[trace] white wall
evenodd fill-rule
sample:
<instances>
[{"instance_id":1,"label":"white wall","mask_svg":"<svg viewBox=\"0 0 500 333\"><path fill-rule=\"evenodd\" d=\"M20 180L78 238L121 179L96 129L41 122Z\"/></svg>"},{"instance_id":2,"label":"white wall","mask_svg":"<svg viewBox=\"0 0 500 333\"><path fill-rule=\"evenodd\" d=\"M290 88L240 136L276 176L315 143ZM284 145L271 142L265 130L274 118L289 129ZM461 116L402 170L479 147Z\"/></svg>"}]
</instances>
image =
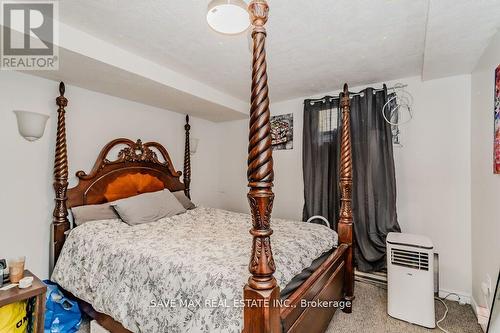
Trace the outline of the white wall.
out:
<instances>
[{"instance_id":1,"label":"white wall","mask_svg":"<svg viewBox=\"0 0 500 333\"><path fill-rule=\"evenodd\" d=\"M471 167L472 181L471 185L472 201L472 294L476 303L482 306L486 306L486 300L481 291L481 282L486 282L486 274L492 278L492 288L494 289L500 266L500 213L499 209L500 195L500 175L493 175L493 121L494 99L494 70L500 63L500 32L495 36L490 45L484 52L472 74L472 83L471 87L472 95L471 130ZM493 294L488 301L491 305Z\"/></svg>"},{"instance_id":2,"label":"white wall","mask_svg":"<svg viewBox=\"0 0 500 333\"><path fill-rule=\"evenodd\" d=\"M432 239L440 256L440 288L443 293L454 292L470 297L471 276L470 239L470 124L470 75L465 75L423 82L416 80L404 81L410 84L409 88L415 99L415 119L401 128L401 140L403 147L395 150L395 157L398 197L398 217L403 231L427 235Z\"/></svg>"},{"instance_id":3,"label":"white wall","mask_svg":"<svg viewBox=\"0 0 500 333\"><path fill-rule=\"evenodd\" d=\"M27 268L45 279L48 274L49 241L51 216L53 205L52 174L56 124L57 123L55 99L58 94L58 83L24 74L2 71L0 75L0 142L2 142L2 156L0 170L1 187L0 196L0 258L6 258L22 255L27 255ZM157 141L165 145L169 152L176 168L182 171L184 144L184 115L178 114L67 85L66 96L69 100L67 111L67 131L70 179L70 187L77 181L74 175L77 170L89 171L102 146L114 138L123 137L134 139L140 138L144 141ZM216 147L215 124L207 121L194 118L192 122L192 136L200 139L198 151L192 158L193 169L192 194L196 201L205 205L216 205L215 198L210 194L217 183L215 176L217 159ZM45 134L38 142L27 142L18 134L15 114L11 111L17 109L34 111L50 115Z\"/></svg>"},{"instance_id":4,"label":"white wall","mask_svg":"<svg viewBox=\"0 0 500 333\"><path fill-rule=\"evenodd\" d=\"M398 188L398 215L403 231L425 234L432 238L441 257L441 289L470 295L471 278L470 239L470 110L470 76L458 76L432 81L422 82L417 78L402 79L415 99L415 119L401 130L403 148L394 150ZM24 254L28 256L28 267L45 278L48 270L49 237L53 195L51 184L53 156L55 139L57 83L19 73L1 72L0 77L0 139L3 144L2 175L3 187L0 193L0 208L3 214L0 224L0 258ZM75 183L74 174L78 169L89 170L101 146L110 140L120 136L159 141L167 147L177 168L182 169L184 116L178 114L69 86L66 93L69 100L67 119L71 186ZM197 154L193 156L193 198L200 204L248 212L246 178L248 120L217 124L193 118L192 135L201 139ZM271 104L271 113L276 114L294 113L294 149L290 151L278 151L274 152L276 201L273 216L295 219L301 219L303 202L302 159L302 122L303 98ZM26 109L51 115L44 137L39 141L30 143L18 136L13 109Z\"/></svg>"},{"instance_id":5,"label":"white wall","mask_svg":"<svg viewBox=\"0 0 500 333\"><path fill-rule=\"evenodd\" d=\"M273 152L275 178L273 190L276 194L273 211L273 216L297 220L301 220L303 205L302 148L302 100L297 99L271 105L272 114L294 113L294 149ZM248 128L249 124L248 120L241 120L218 124L220 148L224 155L225 164L220 165L218 191L221 208L239 212L249 212L249 207L246 195L248 191L246 174L247 166Z\"/></svg>"},{"instance_id":6,"label":"white wall","mask_svg":"<svg viewBox=\"0 0 500 333\"><path fill-rule=\"evenodd\" d=\"M470 241L470 139L470 75L465 75L423 82L418 78L406 78L398 81L409 84L408 89L414 97L415 119L407 125L401 127L401 141L404 147L395 149L395 160L397 181L399 222L404 232L424 234L431 238L440 254L441 290L457 292L470 297L471 276ZM302 140L303 101L307 97L271 104L271 114L294 113L294 150L274 151L275 183L274 191L276 195L273 216L301 220L303 204ZM220 125L221 140L220 144L229 164L221 166L219 192L222 208L245 212L249 211L246 199L246 169L247 121L238 121ZM363 87L352 87L353 92ZM382 84L373 84L378 88Z\"/></svg>"}]
</instances>

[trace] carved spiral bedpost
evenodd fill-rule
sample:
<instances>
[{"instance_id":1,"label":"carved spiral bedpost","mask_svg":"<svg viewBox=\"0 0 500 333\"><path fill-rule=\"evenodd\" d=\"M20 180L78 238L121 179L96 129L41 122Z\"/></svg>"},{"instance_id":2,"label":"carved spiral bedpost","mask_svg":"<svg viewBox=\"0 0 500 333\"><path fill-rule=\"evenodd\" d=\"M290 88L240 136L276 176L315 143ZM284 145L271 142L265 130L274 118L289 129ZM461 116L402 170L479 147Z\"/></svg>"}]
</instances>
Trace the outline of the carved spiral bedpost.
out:
<instances>
[{"instance_id":1,"label":"carved spiral bedpost","mask_svg":"<svg viewBox=\"0 0 500 333\"><path fill-rule=\"evenodd\" d=\"M247 175L250 189L248 195L252 218L252 228L250 232L253 238L251 257L249 267L251 275L244 289L245 306L244 311L244 333L263 333L280 332L280 326L279 307L277 303L279 296L279 288L273 274L275 270L275 265L272 254L270 237L272 233L270 226L270 221L274 196L272 189L274 177L270 129L270 118L265 46L266 30L264 26L267 22L269 8L266 0L253 0L248 7L253 28L252 32L253 46L253 61L251 103L249 131L248 164ZM261 304L256 306L251 304Z\"/></svg>"},{"instance_id":2,"label":"carved spiral bedpost","mask_svg":"<svg viewBox=\"0 0 500 333\"><path fill-rule=\"evenodd\" d=\"M67 198L68 176L68 164L66 138L65 117L65 111L68 101L64 96L65 90L64 82L60 82L59 89L60 95L55 101L58 106L58 112L57 133L55 153L54 172L54 179L53 186L55 193L55 207L53 213L52 231L53 233L53 263L55 264L58 258L65 240L65 233L69 228L69 224L66 203Z\"/></svg>"},{"instance_id":3,"label":"carved spiral bedpost","mask_svg":"<svg viewBox=\"0 0 500 333\"><path fill-rule=\"evenodd\" d=\"M185 191L184 189L185 195L189 198L191 198L190 195L191 169L190 152L190 129L191 127L189 123L189 115L186 115L186 123L184 127L185 131L185 143L184 162L183 181L185 185Z\"/></svg>"},{"instance_id":4,"label":"carved spiral bedpost","mask_svg":"<svg viewBox=\"0 0 500 333\"><path fill-rule=\"evenodd\" d=\"M341 99L342 125L340 159L340 183L341 201L340 216L338 226L339 241L350 246L347 252L345 281L344 286L345 300L352 302L354 298L354 277L353 256L354 246L353 223L352 200L352 193L353 179L351 138L350 125L350 104L349 93L347 84L345 84ZM352 310L352 306L347 306L344 311L350 313Z\"/></svg>"}]
</instances>

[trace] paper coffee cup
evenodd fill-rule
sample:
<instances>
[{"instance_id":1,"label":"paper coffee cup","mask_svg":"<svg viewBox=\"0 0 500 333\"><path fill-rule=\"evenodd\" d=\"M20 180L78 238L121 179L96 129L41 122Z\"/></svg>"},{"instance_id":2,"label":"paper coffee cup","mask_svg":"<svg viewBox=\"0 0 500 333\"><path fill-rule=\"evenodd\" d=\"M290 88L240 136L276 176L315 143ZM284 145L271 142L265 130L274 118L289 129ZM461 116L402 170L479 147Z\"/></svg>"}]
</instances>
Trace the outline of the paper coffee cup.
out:
<instances>
[{"instance_id":1,"label":"paper coffee cup","mask_svg":"<svg viewBox=\"0 0 500 333\"><path fill-rule=\"evenodd\" d=\"M23 256L24 257L13 258L15 259L10 259L8 264L9 268L9 272L10 282L13 283L17 283L23 278L25 262L25 257Z\"/></svg>"}]
</instances>

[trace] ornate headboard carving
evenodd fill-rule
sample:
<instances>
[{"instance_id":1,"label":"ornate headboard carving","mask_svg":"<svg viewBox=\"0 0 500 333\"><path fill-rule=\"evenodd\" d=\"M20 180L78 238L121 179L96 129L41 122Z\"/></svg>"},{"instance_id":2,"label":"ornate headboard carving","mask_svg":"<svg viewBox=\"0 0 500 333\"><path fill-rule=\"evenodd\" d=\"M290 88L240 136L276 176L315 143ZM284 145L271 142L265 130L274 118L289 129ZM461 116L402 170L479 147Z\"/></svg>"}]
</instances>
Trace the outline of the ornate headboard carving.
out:
<instances>
[{"instance_id":1,"label":"ornate headboard carving","mask_svg":"<svg viewBox=\"0 0 500 333\"><path fill-rule=\"evenodd\" d=\"M189 149L189 117L186 117L185 133L186 137L186 142L184 158L184 173L183 182L179 181L182 173L175 170L167 150L161 144L154 142L144 143L140 140L134 141L122 138L111 141L101 151L92 169L88 174L83 171L77 171L78 185L68 190L68 158L66 140L65 118L68 101L65 95L65 84L60 81L59 90L60 96L55 100L58 107L58 115L54 170L54 180L55 204L52 223L52 244L51 263L55 265L65 241L65 233L70 227L67 208L91 204L96 204L136 195L141 193L154 191L164 188L174 191L183 190L188 196L191 177L191 169ZM108 159L109 154L122 146L114 159Z\"/></svg>"},{"instance_id":2,"label":"ornate headboard carving","mask_svg":"<svg viewBox=\"0 0 500 333\"><path fill-rule=\"evenodd\" d=\"M100 152L92 169L88 174L80 170L76 174L80 182L74 187L68 190L68 197L67 206L70 207L107 202L110 198L114 200L128 197L142 193L159 190L159 184L172 191L186 190L185 186L180 180L181 172L175 170L167 150L160 144L156 142L150 142L144 143L140 140L134 141L120 137L108 143ZM115 159L109 156L116 148L121 148L118 152ZM125 180L128 186L123 186L123 192L116 191ZM160 152L161 160L155 150Z\"/></svg>"}]
</instances>

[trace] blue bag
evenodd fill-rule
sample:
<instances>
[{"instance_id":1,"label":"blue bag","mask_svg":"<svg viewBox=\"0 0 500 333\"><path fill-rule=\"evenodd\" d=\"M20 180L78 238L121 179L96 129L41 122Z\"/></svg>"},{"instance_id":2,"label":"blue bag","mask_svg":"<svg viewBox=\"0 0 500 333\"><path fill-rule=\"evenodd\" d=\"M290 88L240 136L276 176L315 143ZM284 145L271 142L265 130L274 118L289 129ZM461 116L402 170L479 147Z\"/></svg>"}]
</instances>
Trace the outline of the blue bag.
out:
<instances>
[{"instance_id":1,"label":"blue bag","mask_svg":"<svg viewBox=\"0 0 500 333\"><path fill-rule=\"evenodd\" d=\"M80 326L82 319L81 313L77 302L69 299L63 295L58 286L58 285L48 280L43 280L47 287L46 300L46 307L44 327L44 333L50 333L53 324L56 318L60 321L57 325L60 333L73 333L77 332Z\"/></svg>"}]
</instances>

